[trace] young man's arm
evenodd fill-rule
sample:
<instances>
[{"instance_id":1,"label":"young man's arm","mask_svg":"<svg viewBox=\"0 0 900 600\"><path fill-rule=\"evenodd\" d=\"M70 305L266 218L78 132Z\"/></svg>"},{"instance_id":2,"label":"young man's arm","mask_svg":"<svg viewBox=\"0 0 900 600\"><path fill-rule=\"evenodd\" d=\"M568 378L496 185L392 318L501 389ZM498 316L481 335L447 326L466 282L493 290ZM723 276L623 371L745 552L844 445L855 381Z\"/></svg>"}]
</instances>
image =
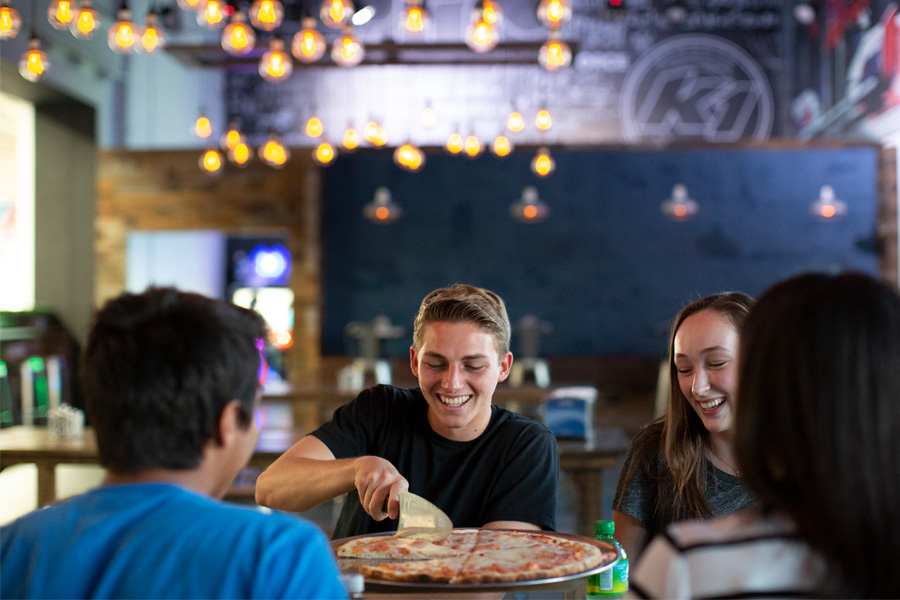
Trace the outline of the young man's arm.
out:
<instances>
[{"instance_id":1,"label":"young man's arm","mask_svg":"<svg viewBox=\"0 0 900 600\"><path fill-rule=\"evenodd\" d=\"M258 478L256 486L256 500L258 504L279 510L301 512L308 510L326 501L355 489L359 492L361 506L373 519L396 518L399 514L399 492L408 489L408 482L389 461L375 456L365 456L349 459L336 459L330 449L319 439L311 435L303 438L268 467Z\"/></svg>"}]
</instances>

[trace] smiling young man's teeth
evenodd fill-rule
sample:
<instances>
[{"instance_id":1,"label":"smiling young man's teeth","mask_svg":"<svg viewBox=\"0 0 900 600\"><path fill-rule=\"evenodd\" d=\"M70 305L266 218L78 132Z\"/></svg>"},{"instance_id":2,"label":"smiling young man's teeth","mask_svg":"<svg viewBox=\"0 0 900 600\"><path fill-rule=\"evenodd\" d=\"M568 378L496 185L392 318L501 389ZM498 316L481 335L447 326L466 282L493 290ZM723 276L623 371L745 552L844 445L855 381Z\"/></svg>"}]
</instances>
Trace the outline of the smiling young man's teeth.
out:
<instances>
[{"instance_id":1,"label":"smiling young man's teeth","mask_svg":"<svg viewBox=\"0 0 900 600\"><path fill-rule=\"evenodd\" d=\"M724 398L718 398L713 400L705 401L698 401L698 405L705 410L709 410L714 408L718 406L724 402Z\"/></svg>"},{"instance_id":2,"label":"smiling young man's teeth","mask_svg":"<svg viewBox=\"0 0 900 600\"><path fill-rule=\"evenodd\" d=\"M469 400L471 397L470 395L454 397L450 397L441 395L439 397L442 403L452 407L460 406Z\"/></svg>"}]
</instances>

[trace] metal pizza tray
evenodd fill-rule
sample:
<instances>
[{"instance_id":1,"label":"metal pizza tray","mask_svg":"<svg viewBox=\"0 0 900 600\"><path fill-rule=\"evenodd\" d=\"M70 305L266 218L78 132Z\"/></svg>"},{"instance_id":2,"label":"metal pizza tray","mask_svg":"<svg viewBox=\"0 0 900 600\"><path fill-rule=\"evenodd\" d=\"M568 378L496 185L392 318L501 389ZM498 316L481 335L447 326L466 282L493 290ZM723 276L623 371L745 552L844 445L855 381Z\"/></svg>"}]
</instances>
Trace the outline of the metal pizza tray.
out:
<instances>
[{"instance_id":1,"label":"metal pizza tray","mask_svg":"<svg viewBox=\"0 0 900 600\"><path fill-rule=\"evenodd\" d=\"M594 545L603 550L604 554L611 557L592 569L581 572L558 577L514 582L470 584L403 582L390 581L366 577L365 582L367 591L399 591L403 590L423 592L430 591L438 592L457 591L482 591L486 590L505 591L570 590L584 583L587 577L610 569L619 561L618 550L612 545L597 539L571 534L546 531L536 532L551 537L573 540ZM382 564L392 559L359 559L342 557L337 559L340 570L344 575L358 573L359 567L366 564ZM392 532L380 532L332 540L330 545L335 552L339 546L351 540L387 535ZM471 527L454 528L454 531L480 529ZM517 530L494 530L498 531L519 531Z\"/></svg>"}]
</instances>

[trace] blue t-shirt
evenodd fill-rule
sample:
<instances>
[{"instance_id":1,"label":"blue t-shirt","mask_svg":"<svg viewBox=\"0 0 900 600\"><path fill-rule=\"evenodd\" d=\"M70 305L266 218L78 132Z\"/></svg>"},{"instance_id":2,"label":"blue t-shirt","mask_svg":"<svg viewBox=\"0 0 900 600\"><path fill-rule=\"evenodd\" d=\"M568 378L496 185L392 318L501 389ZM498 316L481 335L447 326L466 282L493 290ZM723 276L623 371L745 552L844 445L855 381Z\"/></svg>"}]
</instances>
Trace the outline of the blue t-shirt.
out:
<instances>
[{"instance_id":1,"label":"blue t-shirt","mask_svg":"<svg viewBox=\"0 0 900 600\"><path fill-rule=\"evenodd\" d=\"M346 598L335 561L324 534L312 524L286 514L264 514L248 507L230 505L171 484L153 483L101 487L85 494L36 511L0 528L0 598Z\"/></svg>"}]
</instances>

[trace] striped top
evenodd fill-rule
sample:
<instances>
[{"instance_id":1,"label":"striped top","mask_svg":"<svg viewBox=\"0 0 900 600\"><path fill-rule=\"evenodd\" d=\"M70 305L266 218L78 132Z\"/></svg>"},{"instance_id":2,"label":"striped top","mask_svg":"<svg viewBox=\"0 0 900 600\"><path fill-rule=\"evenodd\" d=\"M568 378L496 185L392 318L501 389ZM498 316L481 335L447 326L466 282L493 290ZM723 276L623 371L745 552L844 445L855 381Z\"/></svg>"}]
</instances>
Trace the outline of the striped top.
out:
<instances>
[{"instance_id":1,"label":"striped top","mask_svg":"<svg viewBox=\"0 0 900 600\"><path fill-rule=\"evenodd\" d=\"M754 509L714 519L676 523L654 539L644 552L631 578L631 597L644 598L759 598L818 597L814 590L826 571L826 563L798 537L792 524L786 517L778 516L763 517Z\"/></svg>"}]
</instances>

